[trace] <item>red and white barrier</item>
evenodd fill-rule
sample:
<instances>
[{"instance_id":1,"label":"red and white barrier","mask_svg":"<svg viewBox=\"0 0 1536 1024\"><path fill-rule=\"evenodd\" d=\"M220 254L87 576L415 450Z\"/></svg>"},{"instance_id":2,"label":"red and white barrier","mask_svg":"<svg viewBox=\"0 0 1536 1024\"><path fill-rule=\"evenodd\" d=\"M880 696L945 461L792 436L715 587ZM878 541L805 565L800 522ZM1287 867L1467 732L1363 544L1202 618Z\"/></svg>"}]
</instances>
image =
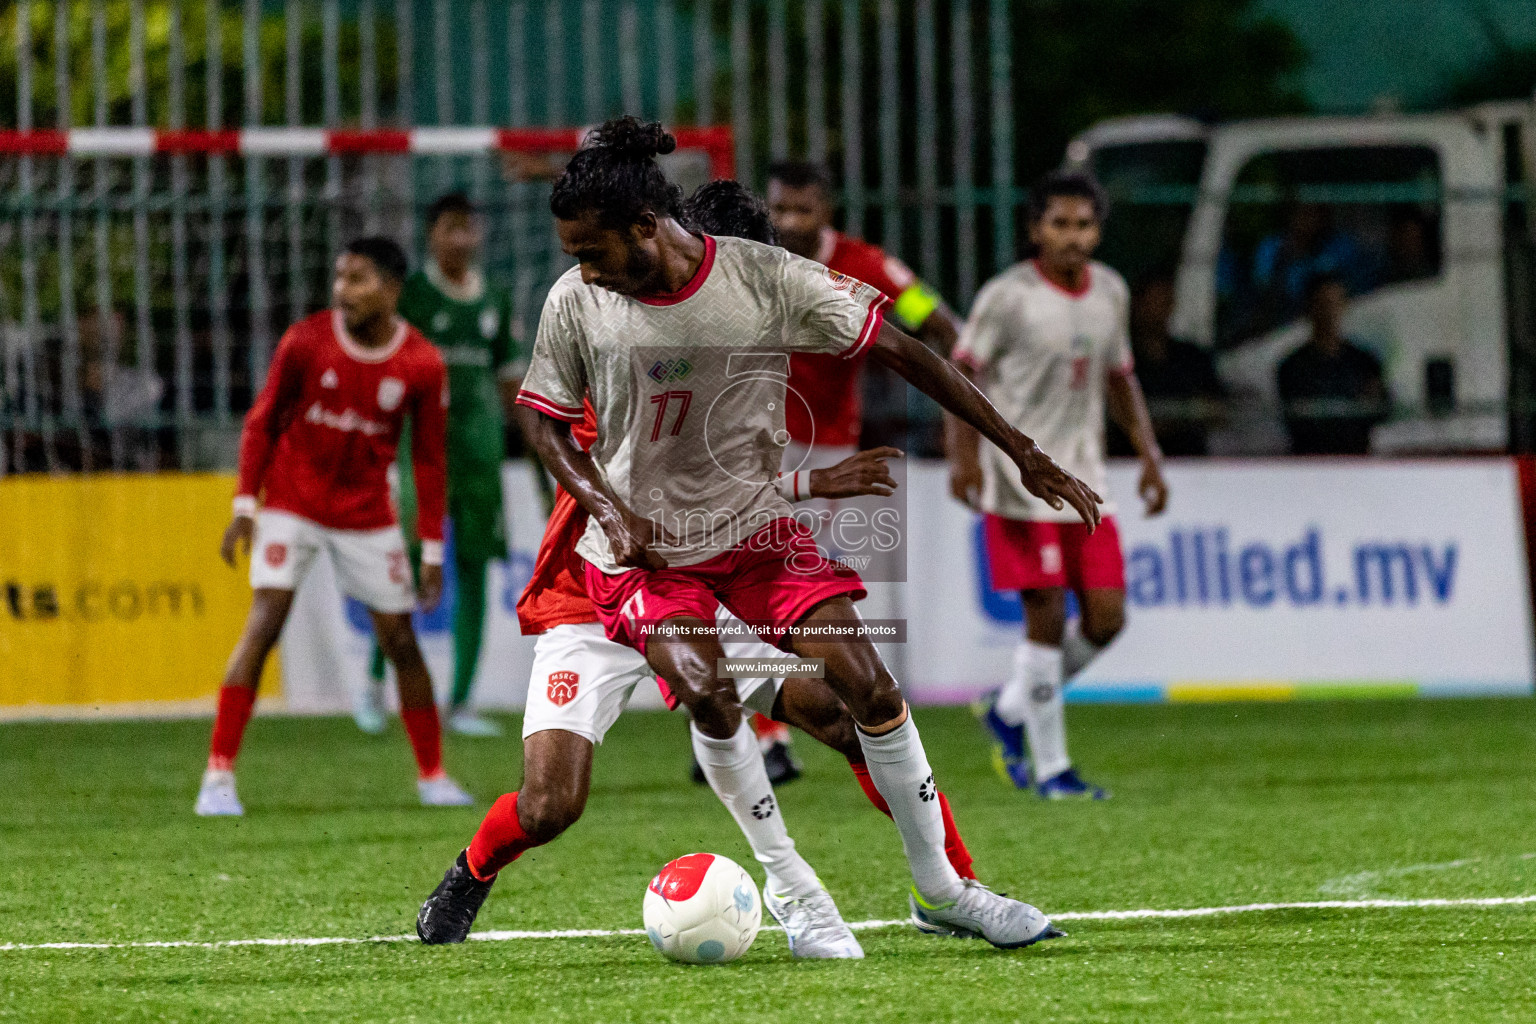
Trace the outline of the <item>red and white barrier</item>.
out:
<instances>
[{"instance_id":1,"label":"red and white barrier","mask_svg":"<svg viewBox=\"0 0 1536 1024\"><path fill-rule=\"evenodd\" d=\"M0 154L107 157L138 157L158 154L267 156L320 156L373 154L466 155L500 152L544 152L575 151L587 128L511 128L450 126L365 130L294 127L253 127L219 130L172 130L122 127L26 130L0 130ZM734 173L734 140L730 126L673 128L680 150L701 150L709 156L712 177L731 177Z\"/></svg>"}]
</instances>

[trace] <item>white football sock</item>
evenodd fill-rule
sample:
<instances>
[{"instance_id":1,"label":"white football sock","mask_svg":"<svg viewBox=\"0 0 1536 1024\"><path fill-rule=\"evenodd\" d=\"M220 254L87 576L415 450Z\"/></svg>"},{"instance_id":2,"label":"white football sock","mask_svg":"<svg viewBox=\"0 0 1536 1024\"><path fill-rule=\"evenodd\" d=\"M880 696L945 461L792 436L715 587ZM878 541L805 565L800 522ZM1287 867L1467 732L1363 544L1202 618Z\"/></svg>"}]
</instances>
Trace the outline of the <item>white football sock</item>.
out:
<instances>
[{"instance_id":1,"label":"white football sock","mask_svg":"<svg viewBox=\"0 0 1536 1024\"><path fill-rule=\"evenodd\" d=\"M1018 726L1024 723L1028 708L1030 684L1028 672L1028 642L1021 641L1014 651L1011 673L999 692L994 705L995 712L1002 721L1011 726Z\"/></svg>"},{"instance_id":2,"label":"white football sock","mask_svg":"<svg viewBox=\"0 0 1536 1024\"><path fill-rule=\"evenodd\" d=\"M872 781L886 801L899 832L917 891L927 901L938 904L955 900L963 889L961 881L945 854L945 831L937 796L938 790L917 729L908 711L907 720L891 731L875 737L856 729Z\"/></svg>"},{"instance_id":3,"label":"white football sock","mask_svg":"<svg viewBox=\"0 0 1536 1024\"><path fill-rule=\"evenodd\" d=\"M1087 640L1081 632L1081 619L1072 619L1066 625L1062 646L1063 656L1063 679L1070 681L1103 651L1104 647Z\"/></svg>"},{"instance_id":4,"label":"white football sock","mask_svg":"<svg viewBox=\"0 0 1536 1024\"><path fill-rule=\"evenodd\" d=\"M735 819L767 874L769 889L780 896L806 896L820 888L814 870L796 850L794 842L789 836L767 776L757 738L745 717L736 733L728 739L714 739L701 733L696 724L690 723L693 752L710 786Z\"/></svg>"},{"instance_id":5,"label":"white football sock","mask_svg":"<svg viewBox=\"0 0 1536 1024\"><path fill-rule=\"evenodd\" d=\"M1047 779L1069 768L1071 763L1067 753L1062 689L1063 653L1061 648L1028 641L1023 645L1028 698L1023 707L1023 719L1036 781Z\"/></svg>"}]
</instances>

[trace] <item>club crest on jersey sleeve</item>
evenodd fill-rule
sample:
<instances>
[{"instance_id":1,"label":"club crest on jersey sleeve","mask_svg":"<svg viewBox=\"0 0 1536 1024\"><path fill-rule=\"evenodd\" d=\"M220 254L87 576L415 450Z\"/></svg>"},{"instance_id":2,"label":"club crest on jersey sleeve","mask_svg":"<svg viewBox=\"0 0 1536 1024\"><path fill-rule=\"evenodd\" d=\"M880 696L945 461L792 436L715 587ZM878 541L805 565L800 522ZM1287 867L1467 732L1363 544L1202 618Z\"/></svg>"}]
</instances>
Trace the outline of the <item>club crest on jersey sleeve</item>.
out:
<instances>
[{"instance_id":1,"label":"club crest on jersey sleeve","mask_svg":"<svg viewBox=\"0 0 1536 1024\"><path fill-rule=\"evenodd\" d=\"M334 368L328 368L321 377L321 387L327 389L335 389L339 387L339 377Z\"/></svg>"},{"instance_id":2,"label":"club crest on jersey sleeve","mask_svg":"<svg viewBox=\"0 0 1536 1024\"><path fill-rule=\"evenodd\" d=\"M379 384L377 398L379 407L386 412L393 412L400 406L406 391L404 382L394 377L384 377Z\"/></svg>"},{"instance_id":3,"label":"club crest on jersey sleeve","mask_svg":"<svg viewBox=\"0 0 1536 1024\"><path fill-rule=\"evenodd\" d=\"M855 278L835 270L828 268L826 274L833 288L837 290L852 292L858 283Z\"/></svg>"},{"instance_id":4,"label":"club crest on jersey sleeve","mask_svg":"<svg viewBox=\"0 0 1536 1024\"><path fill-rule=\"evenodd\" d=\"M547 694L551 702L557 706L563 706L574 700L577 695L579 687L579 673L567 670L559 670L551 673L548 678L548 687Z\"/></svg>"}]
</instances>

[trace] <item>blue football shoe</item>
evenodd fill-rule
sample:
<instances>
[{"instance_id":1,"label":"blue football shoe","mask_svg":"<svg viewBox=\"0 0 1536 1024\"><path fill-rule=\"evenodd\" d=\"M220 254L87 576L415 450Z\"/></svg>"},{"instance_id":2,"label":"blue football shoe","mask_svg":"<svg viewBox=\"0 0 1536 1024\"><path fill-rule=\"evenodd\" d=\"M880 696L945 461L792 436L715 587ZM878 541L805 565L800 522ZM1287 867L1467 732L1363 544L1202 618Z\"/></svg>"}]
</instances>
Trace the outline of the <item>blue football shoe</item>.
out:
<instances>
[{"instance_id":1,"label":"blue football shoe","mask_svg":"<svg viewBox=\"0 0 1536 1024\"><path fill-rule=\"evenodd\" d=\"M1003 779L1019 789L1031 789L1030 767L1023 725L1009 725L998 716L995 710L996 693L973 706L973 710L993 739L993 765Z\"/></svg>"},{"instance_id":2,"label":"blue football shoe","mask_svg":"<svg viewBox=\"0 0 1536 1024\"><path fill-rule=\"evenodd\" d=\"M1082 779L1074 768L1070 768L1037 784L1036 792L1042 799L1053 800L1085 799L1090 800L1104 800L1110 797L1109 792Z\"/></svg>"}]
</instances>

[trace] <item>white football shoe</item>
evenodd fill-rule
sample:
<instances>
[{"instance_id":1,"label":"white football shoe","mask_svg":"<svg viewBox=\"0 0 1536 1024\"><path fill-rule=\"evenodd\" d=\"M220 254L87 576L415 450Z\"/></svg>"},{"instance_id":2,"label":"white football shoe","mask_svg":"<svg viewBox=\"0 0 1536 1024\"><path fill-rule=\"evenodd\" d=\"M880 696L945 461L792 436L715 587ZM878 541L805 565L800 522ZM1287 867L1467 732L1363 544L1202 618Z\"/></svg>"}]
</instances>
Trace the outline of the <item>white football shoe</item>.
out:
<instances>
[{"instance_id":1,"label":"white football shoe","mask_svg":"<svg viewBox=\"0 0 1536 1024\"><path fill-rule=\"evenodd\" d=\"M385 697L385 682L367 677L354 695L353 718L360 731L370 735L379 735L385 731L387 724L387 707Z\"/></svg>"},{"instance_id":2,"label":"white football shoe","mask_svg":"<svg viewBox=\"0 0 1536 1024\"><path fill-rule=\"evenodd\" d=\"M419 779L417 783L420 801L423 806L434 807L447 807L470 806L474 804L474 797L462 788L450 777L444 774L430 779Z\"/></svg>"},{"instance_id":3,"label":"white football shoe","mask_svg":"<svg viewBox=\"0 0 1536 1024\"><path fill-rule=\"evenodd\" d=\"M913 924L922 931L959 937L980 937L999 948L1021 948L1046 939L1062 937L1065 933L1053 927L1047 917L1034 907L994 892L976 880L964 879L962 892L954 902L943 906L932 906L913 890L909 898Z\"/></svg>"},{"instance_id":4,"label":"white football shoe","mask_svg":"<svg viewBox=\"0 0 1536 1024\"><path fill-rule=\"evenodd\" d=\"M204 772L195 806L195 813L199 816L243 816L243 807L237 796L234 772L229 770L217 770L209 768Z\"/></svg>"},{"instance_id":5,"label":"white football shoe","mask_svg":"<svg viewBox=\"0 0 1536 1024\"><path fill-rule=\"evenodd\" d=\"M495 722L480 715L466 707L451 711L448 723L450 731L458 735L475 738L496 738L504 735L501 727Z\"/></svg>"},{"instance_id":6,"label":"white football shoe","mask_svg":"<svg viewBox=\"0 0 1536 1024\"><path fill-rule=\"evenodd\" d=\"M802 897L777 896L765 885L763 892L764 907L784 929L790 950L796 958L819 959L863 959L865 953L837 909L829 893L819 886L813 893Z\"/></svg>"}]
</instances>

